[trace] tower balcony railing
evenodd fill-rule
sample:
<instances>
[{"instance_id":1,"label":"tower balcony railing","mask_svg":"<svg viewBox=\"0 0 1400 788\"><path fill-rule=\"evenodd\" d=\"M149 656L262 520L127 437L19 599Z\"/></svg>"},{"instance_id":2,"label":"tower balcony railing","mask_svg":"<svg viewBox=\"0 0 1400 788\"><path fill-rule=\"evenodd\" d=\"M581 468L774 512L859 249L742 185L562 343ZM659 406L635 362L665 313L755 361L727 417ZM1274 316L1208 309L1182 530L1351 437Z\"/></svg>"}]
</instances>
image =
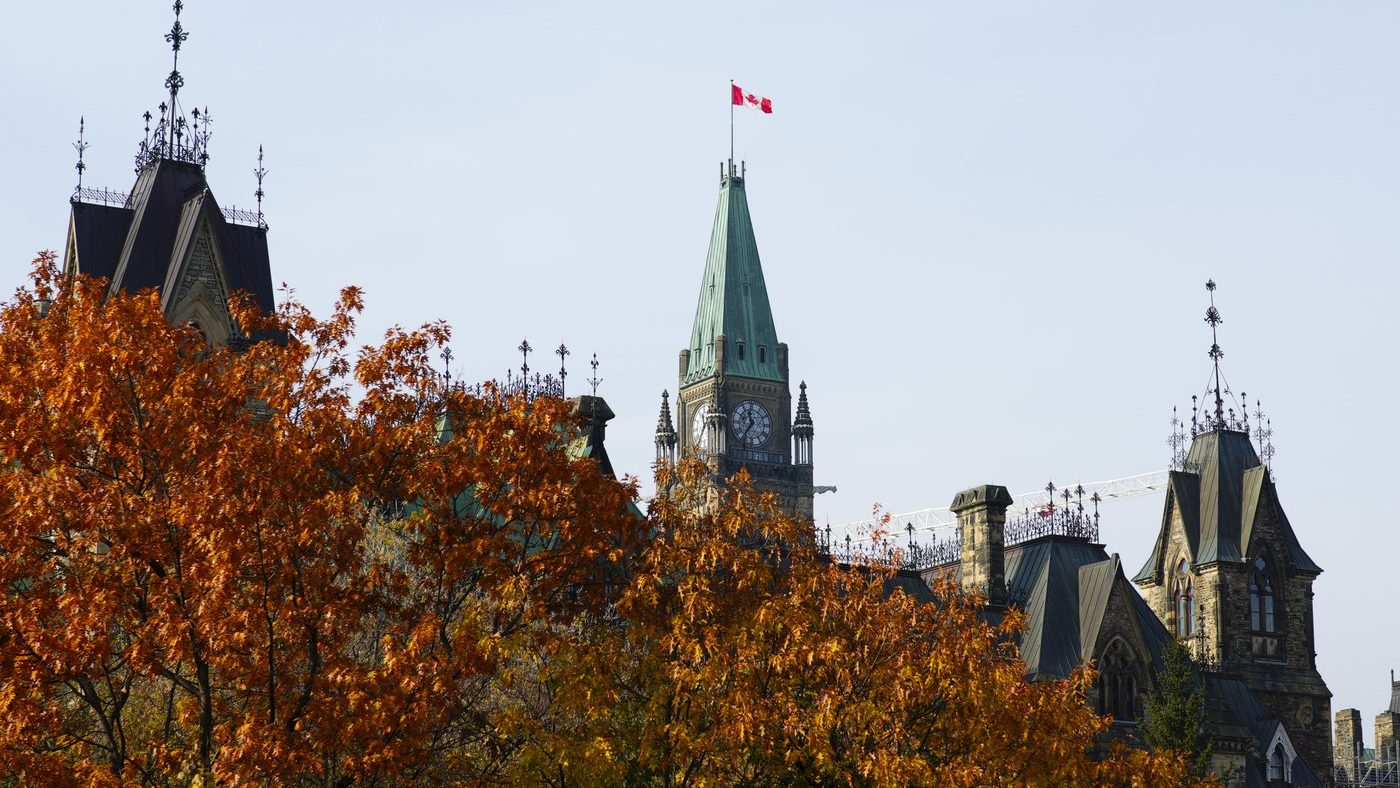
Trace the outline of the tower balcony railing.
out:
<instances>
[{"instance_id":1,"label":"tower balcony railing","mask_svg":"<svg viewBox=\"0 0 1400 788\"><path fill-rule=\"evenodd\" d=\"M1091 514L1082 509L1071 507L1055 507L1051 505L1035 511L1027 509L1022 514L1008 519L1005 525L1004 545L1009 546L1049 536L1058 536L1082 539L1095 543L1099 541L1098 513Z\"/></svg>"},{"instance_id":2,"label":"tower balcony railing","mask_svg":"<svg viewBox=\"0 0 1400 788\"><path fill-rule=\"evenodd\" d=\"M109 207L131 208L129 193L105 188L78 187L69 199L71 203L79 204L98 205ZM267 225L264 216L259 212L241 209L233 206L221 207L219 207L227 223L262 228L266 229Z\"/></svg>"},{"instance_id":3,"label":"tower balcony railing","mask_svg":"<svg viewBox=\"0 0 1400 788\"><path fill-rule=\"evenodd\" d=\"M833 537L830 525L817 532L817 549L836 563L852 565L884 565L904 570L923 571L961 561L961 534L955 529L940 529L927 540L918 540L913 522L904 526L905 536L890 532L870 537L855 537L848 533L843 537ZM1026 509L1022 514L1008 519L1004 526L1004 546L1009 547L1051 536L1085 540L1092 543L1099 542L1099 515L1073 505L1061 506L1049 504L1037 510Z\"/></svg>"},{"instance_id":4,"label":"tower balcony railing","mask_svg":"<svg viewBox=\"0 0 1400 788\"><path fill-rule=\"evenodd\" d=\"M817 531L817 551L838 564L857 566L886 566L902 570L921 571L957 562L961 556L961 545L956 533L950 538L936 539L926 543L914 542L911 531L907 540L892 534L869 539L854 538L849 534L842 538L833 539L831 528L827 527Z\"/></svg>"}]
</instances>

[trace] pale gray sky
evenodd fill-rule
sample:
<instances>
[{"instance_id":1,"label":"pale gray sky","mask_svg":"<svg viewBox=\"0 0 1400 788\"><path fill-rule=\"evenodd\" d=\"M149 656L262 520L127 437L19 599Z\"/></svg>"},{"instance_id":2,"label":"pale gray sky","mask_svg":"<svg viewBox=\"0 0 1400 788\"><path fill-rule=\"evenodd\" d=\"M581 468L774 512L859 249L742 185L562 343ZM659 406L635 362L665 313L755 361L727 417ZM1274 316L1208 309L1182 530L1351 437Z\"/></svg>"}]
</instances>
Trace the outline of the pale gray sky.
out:
<instances>
[{"instance_id":1,"label":"pale gray sky","mask_svg":"<svg viewBox=\"0 0 1400 788\"><path fill-rule=\"evenodd\" d=\"M342 284L366 288L365 340L391 325L445 317L456 326L457 371L469 379L503 374L523 336L542 349L568 342L572 390L582 389L589 352L600 354L603 393L616 411L608 446L618 467L646 477L660 390L675 389L678 351L687 340L728 136L728 79L774 99L775 114L740 113L737 137L779 336L791 346L793 376L808 381L816 427L817 482L841 488L817 500L820 521L860 518L877 501L896 512L947 504L959 489L989 481L1022 491L1165 468L1170 410L1203 389L1208 370L1204 280L1217 280L1227 379L1274 417L1280 494L1303 545L1326 571L1315 586L1319 662L1338 708L1359 706L1368 725L1386 701L1388 669L1400 666L1396 613L1396 368L1400 110L1396 98L1400 7L1393 3L1208 2L710 3L400 3L189 0L183 18L191 35L181 58L186 106L208 105L215 120L209 176L221 204L251 205L256 146L265 144L273 274L322 311ZM129 189L142 112L162 101L169 3L54 0L8 7L0 31L0 92L6 107L0 233L0 292L19 286L36 249L62 247L79 114L88 120L87 185ZM1155 496L1105 506L1104 541L1136 571L1157 531L1163 500Z\"/></svg>"}]
</instances>

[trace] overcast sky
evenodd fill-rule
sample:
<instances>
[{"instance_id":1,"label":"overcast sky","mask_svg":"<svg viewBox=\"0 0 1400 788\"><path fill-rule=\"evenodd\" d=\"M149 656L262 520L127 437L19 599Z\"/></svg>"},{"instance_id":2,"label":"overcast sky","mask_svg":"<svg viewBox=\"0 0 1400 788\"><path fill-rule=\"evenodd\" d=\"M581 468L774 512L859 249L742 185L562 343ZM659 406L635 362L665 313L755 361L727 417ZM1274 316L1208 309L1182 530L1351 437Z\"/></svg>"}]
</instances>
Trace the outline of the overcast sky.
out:
<instances>
[{"instance_id":1,"label":"overcast sky","mask_svg":"<svg viewBox=\"0 0 1400 788\"><path fill-rule=\"evenodd\" d=\"M600 357L601 392L617 413L607 443L617 468L648 478L660 391L676 388L677 352L687 342L728 138L728 80L773 99L774 113L740 112L736 136L779 337L790 345L793 378L807 380L815 419L816 482L840 488L817 499L818 521L840 523L866 516L876 502L895 512L947 505L958 490L984 482L1022 491L1165 469L1170 411L1203 391L1209 371L1205 279L1217 280L1225 374L1234 390L1262 400L1275 428L1280 495L1303 546L1326 571L1315 585L1319 664L1339 708L1360 707L1368 729L1388 698L1388 671L1400 663L1396 614L1396 369L1400 114L1397 110L1400 6L1392 2L1217 2L703 3L686 12L669 3L188 2L184 106L208 106L215 122L208 176L221 204L251 207L257 146L266 145L266 201L274 275L321 312L347 283L367 290L362 339L373 342L387 326L445 318L455 326L456 373L471 380L504 375L522 337L541 349L568 343L571 391L582 391L591 352ZM6 102L0 217L0 292L19 286L37 249L63 249L79 115L87 116L87 185L129 189L143 112L163 100L169 3L54 0L8 7L0 33L0 94ZM1105 505L1103 538L1132 574L1148 556L1164 501L1154 494Z\"/></svg>"}]
</instances>

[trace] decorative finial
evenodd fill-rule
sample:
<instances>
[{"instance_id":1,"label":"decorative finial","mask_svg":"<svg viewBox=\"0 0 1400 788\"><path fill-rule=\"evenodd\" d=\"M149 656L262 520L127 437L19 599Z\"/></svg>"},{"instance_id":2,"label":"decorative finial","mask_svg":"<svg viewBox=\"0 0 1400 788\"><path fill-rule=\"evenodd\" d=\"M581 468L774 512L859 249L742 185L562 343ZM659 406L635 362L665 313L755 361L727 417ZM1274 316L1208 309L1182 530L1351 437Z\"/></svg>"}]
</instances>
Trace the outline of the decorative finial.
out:
<instances>
[{"instance_id":1,"label":"decorative finial","mask_svg":"<svg viewBox=\"0 0 1400 788\"><path fill-rule=\"evenodd\" d=\"M1276 453L1272 440L1273 433L1271 419L1265 416L1258 408L1258 404L1256 401L1256 421L1258 425L1257 435L1260 445L1260 457L1271 479L1277 481L1272 468L1272 460Z\"/></svg>"},{"instance_id":2,"label":"decorative finial","mask_svg":"<svg viewBox=\"0 0 1400 788\"><path fill-rule=\"evenodd\" d=\"M450 387L452 378L451 369L451 363L453 356L452 351L450 347L444 347L440 355L444 363L443 374L444 383Z\"/></svg>"},{"instance_id":3,"label":"decorative finial","mask_svg":"<svg viewBox=\"0 0 1400 788\"><path fill-rule=\"evenodd\" d=\"M1171 469L1180 470L1184 468L1185 456L1185 437L1183 424L1178 415L1175 405L1171 421L1171 432L1167 443L1171 448Z\"/></svg>"},{"instance_id":4,"label":"decorative finial","mask_svg":"<svg viewBox=\"0 0 1400 788\"><path fill-rule=\"evenodd\" d=\"M565 384L567 373L565 366L565 359L571 353L562 341L561 344L554 350L554 354L558 356L560 360L559 378L560 386L560 397L565 398Z\"/></svg>"},{"instance_id":5,"label":"decorative finial","mask_svg":"<svg viewBox=\"0 0 1400 788\"><path fill-rule=\"evenodd\" d=\"M1093 502L1095 523L1097 524L1099 517L1098 504L1103 500L1098 491L1095 491L1090 498L1092 504Z\"/></svg>"},{"instance_id":6,"label":"decorative finial","mask_svg":"<svg viewBox=\"0 0 1400 788\"><path fill-rule=\"evenodd\" d=\"M602 381L597 375L599 364L597 354L594 353L590 362L590 366L592 370L592 374L589 380L592 395L596 397L598 387Z\"/></svg>"},{"instance_id":7,"label":"decorative finial","mask_svg":"<svg viewBox=\"0 0 1400 788\"><path fill-rule=\"evenodd\" d=\"M255 191L255 195L257 206L257 216L258 226L263 229L267 229L262 206L262 200L264 196L263 181L264 177L268 174L263 165L263 147L260 143L258 157L258 166L253 172L257 182L257 187Z\"/></svg>"},{"instance_id":8,"label":"decorative finial","mask_svg":"<svg viewBox=\"0 0 1400 788\"><path fill-rule=\"evenodd\" d=\"M1045 488L1047 492L1049 501L1048 508L1052 513L1055 507L1054 499L1056 488L1053 481L1047 483Z\"/></svg>"},{"instance_id":9,"label":"decorative finial","mask_svg":"<svg viewBox=\"0 0 1400 788\"><path fill-rule=\"evenodd\" d=\"M194 151L196 163L202 168L207 164L209 157L209 140L212 135L211 130L212 118L206 105L201 116L198 108L192 113L197 121L202 120L202 125L194 129Z\"/></svg>"},{"instance_id":10,"label":"decorative finial","mask_svg":"<svg viewBox=\"0 0 1400 788\"><path fill-rule=\"evenodd\" d=\"M188 32L182 27L179 17L184 5L181 0L177 0L172 7L175 14L175 19L170 31L164 37L167 43L170 43L172 51L172 69L164 85L170 92L170 107L172 116L175 114L179 89L184 86L184 81L178 69L178 55L183 42L188 39ZM176 142L175 124L172 123L169 132L168 145L173 149Z\"/></svg>"},{"instance_id":11,"label":"decorative finial","mask_svg":"<svg viewBox=\"0 0 1400 788\"><path fill-rule=\"evenodd\" d=\"M1213 361L1215 387L1214 392L1215 403L1214 428L1219 429L1226 425L1220 370L1220 359L1224 355L1218 343L1217 328L1223 321L1218 310L1214 304L1213 296L1217 286L1213 279L1207 281L1206 287L1210 295L1210 301L1205 320L1212 328L1212 343L1209 354Z\"/></svg>"},{"instance_id":12,"label":"decorative finial","mask_svg":"<svg viewBox=\"0 0 1400 788\"><path fill-rule=\"evenodd\" d=\"M85 141L85 118L80 115L80 130L77 142L72 145L78 153L78 158L75 167L78 174L77 179L77 185L74 193L76 197L81 191L83 174L86 168L84 157L85 150L90 146Z\"/></svg>"},{"instance_id":13,"label":"decorative finial","mask_svg":"<svg viewBox=\"0 0 1400 788\"><path fill-rule=\"evenodd\" d=\"M522 373L522 377L526 377L529 371L528 360L528 355L533 349L526 338L516 349L522 353L522 364L521 369Z\"/></svg>"}]
</instances>

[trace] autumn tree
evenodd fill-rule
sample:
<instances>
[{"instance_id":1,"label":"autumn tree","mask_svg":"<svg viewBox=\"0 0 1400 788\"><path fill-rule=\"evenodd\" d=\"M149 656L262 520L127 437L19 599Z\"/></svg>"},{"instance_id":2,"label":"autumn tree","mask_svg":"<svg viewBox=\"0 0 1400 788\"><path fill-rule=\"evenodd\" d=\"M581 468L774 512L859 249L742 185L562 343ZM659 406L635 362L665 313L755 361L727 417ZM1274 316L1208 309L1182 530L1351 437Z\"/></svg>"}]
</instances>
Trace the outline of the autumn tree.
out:
<instances>
[{"instance_id":1,"label":"autumn tree","mask_svg":"<svg viewBox=\"0 0 1400 788\"><path fill-rule=\"evenodd\" d=\"M557 785L906 784L951 785L1158 785L1182 779L1181 758L1124 749L1100 738L1108 725L1083 703L1088 671L1061 682L1027 682L1013 643L1020 615L989 624L978 601L942 584L925 603L904 593L892 566L834 566L812 548L809 526L784 515L742 476L717 489L697 460L661 472L661 493L644 515L633 483L605 478L578 446L586 418L562 400L453 386L432 365L452 336L444 323L390 330L376 346L354 348L360 292L348 288L326 319L289 299L267 316L236 300L229 306L244 341L211 349L196 330L166 324L155 292L109 293L103 281L63 277L48 254L36 261L32 283L0 308L0 781L29 785L258 783L338 786L544 783Z\"/></svg>"},{"instance_id":2,"label":"autumn tree","mask_svg":"<svg viewBox=\"0 0 1400 788\"><path fill-rule=\"evenodd\" d=\"M62 278L47 254L37 261L33 282L0 311L0 580L6 596L0 618L0 773L27 784L178 783L276 778L287 783L438 782L433 771L487 778L511 758L513 738L496 724L509 716L492 688L516 650L583 612L602 613L607 565L641 533L642 524L627 512L634 490L602 477L592 462L566 451L576 429L565 402L474 394L448 385L430 364L449 337L445 324L389 333L378 347L350 348L361 295L349 288L325 321L290 300L270 317L235 302L232 314L248 335L272 338L239 348L207 348L195 330L167 325L154 292L108 294L100 281Z\"/></svg>"}]
</instances>

